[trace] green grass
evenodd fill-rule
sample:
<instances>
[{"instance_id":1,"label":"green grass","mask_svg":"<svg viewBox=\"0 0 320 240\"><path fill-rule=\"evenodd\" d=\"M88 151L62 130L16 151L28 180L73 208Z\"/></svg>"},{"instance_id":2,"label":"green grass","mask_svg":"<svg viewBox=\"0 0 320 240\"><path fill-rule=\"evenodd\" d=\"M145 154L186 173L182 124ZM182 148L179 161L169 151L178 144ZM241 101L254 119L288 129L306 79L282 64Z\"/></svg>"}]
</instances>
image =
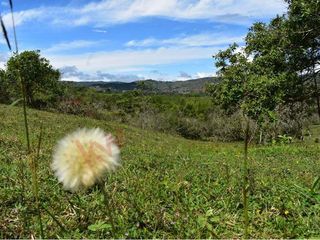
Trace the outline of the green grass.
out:
<instances>
[{"instance_id":1,"label":"green grass","mask_svg":"<svg viewBox=\"0 0 320 240\"><path fill-rule=\"evenodd\" d=\"M102 196L97 186L77 195L64 191L54 176L50 167L52 150L57 140L66 134L80 127L99 127L116 135L122 128L124 135L124 145L122 149L122 167L116 172L107 176L106 185L112 201L117 238L240 238L243 233L243 226L241 188L241 169L243 158L243 147L241 143L213 143L187 140L172 136L138 129L119 124L72 116L29 110L31 140L35 147L41 121L44 127L43 140L39 164L40 188L40 201L66 229L65 233L47 212L42 211L45 238L110 238L110 227ZM318 188L310 192L314 179L320 175L319 145L311 141L306 144L300 143L273 146L253 147L249 148L250 166L250 195L249 200L250 238L289 238L320 237L320 197ZM26 158L23 116L20 108L0 105L0 238L28 238L32 235L40 238L35 205L33 199L29 164ZM21 185L19 175L24 170L25 199L21 199ZM27 216L25 227L22 212Z\"/></svg>"}]
</instances>

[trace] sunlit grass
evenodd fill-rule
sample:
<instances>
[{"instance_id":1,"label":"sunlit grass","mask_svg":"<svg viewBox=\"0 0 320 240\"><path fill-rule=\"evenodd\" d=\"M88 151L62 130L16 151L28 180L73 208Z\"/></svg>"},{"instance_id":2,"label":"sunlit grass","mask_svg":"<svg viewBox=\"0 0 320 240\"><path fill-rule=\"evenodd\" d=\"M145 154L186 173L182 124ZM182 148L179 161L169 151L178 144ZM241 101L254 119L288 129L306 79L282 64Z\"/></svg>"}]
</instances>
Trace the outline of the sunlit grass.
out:
<instances>
[{"instance_id":1,"label":"sunlit grass","mask_svg":"<svg viewBox=\"0 0 320 240\"><path fill-rule=\"evenodd\" d=\"M111 237L111 228L108 217L105 213L103 199L98 185L86 192L75 194L64 191L54 176L50 167L53 148L59 138L80 127L99 127L116 135L121 131L123 144L122 151L122 166L117 173L108 176L105 187L110 196L114 212L114 219L117 237L140 238L207 238L211 237L226 238L241 237L243 233L243 210L241 190L243 151L243 143L222 144L187 140L150 131L145 131L119 124L72 116L30 110L30 133L39 133L39 123L43 121L43 132L40 156L38 162L39 200L43 206L53 214L56 221L42 208L42 219L45 238L106 238ZM310 194L310 189L320 171L319 156L320 145L309 140L308 144L299 143L287 145L253 147L249 149L250 171L249 177L250 185L249 213L250 223L249 233L252 238L276 238L319 237L320 221L320 203L319 194ZM21 186L18 176L21 161L27 164L25 157L25 141L23 117L19 108L0 105L0 193L0 238L28 238L32 235L39 237L40 227L37 220L36 209L33 199L30 168L25 168L25 197L24 202L27 208L29 231L23 234L23 220L20 213L26 209L20 204ZM31 134L31 144L37 146L38 134ZM320 192L318 186L314 192Z\"/></svg>"}]
</instances>

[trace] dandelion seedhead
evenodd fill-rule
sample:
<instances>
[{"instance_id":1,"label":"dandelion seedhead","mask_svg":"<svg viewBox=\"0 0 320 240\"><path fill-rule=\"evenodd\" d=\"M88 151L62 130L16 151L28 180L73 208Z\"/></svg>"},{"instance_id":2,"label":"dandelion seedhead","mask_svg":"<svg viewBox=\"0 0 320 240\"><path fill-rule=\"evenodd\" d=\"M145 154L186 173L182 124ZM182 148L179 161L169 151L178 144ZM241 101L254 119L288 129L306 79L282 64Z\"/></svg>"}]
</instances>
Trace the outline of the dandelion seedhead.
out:
<instances>
[{"instance_id":1,"label":"dandelion seedhead","mask_svg":"<svg viewBox=\"0 0 320 240\"><path fill-rule=\"evenodd\" d=\"M86 188L91 186L102 177L105 172L114 170L119 164L120 156L120 150L114 142L114 138L109 133L108 135L102 130L98 128L90 129L82 128L66 136L58 142L53 155L53 159L52 168L59 181L63 183L64 188L72 191L76 191L82 188Z\"/></svg>"}]
</instances>

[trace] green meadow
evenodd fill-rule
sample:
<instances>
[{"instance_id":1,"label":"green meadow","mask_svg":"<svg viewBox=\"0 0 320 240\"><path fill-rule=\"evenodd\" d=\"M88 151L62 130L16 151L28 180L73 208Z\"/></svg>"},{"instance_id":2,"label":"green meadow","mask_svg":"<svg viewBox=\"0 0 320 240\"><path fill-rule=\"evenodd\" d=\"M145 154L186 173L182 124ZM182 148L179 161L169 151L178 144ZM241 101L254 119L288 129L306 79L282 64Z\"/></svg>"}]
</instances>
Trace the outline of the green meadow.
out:
<instances>
[{"instance_id":1,"label":"green meadow","mask_svg":"<svg viewBox=\"0 0 320 240\"><path fill-rule=\"evenodd\" d=\"M0 75L0 239L265 239L320 239L320 19L320 0L298 0L270 1L261 14L256 1L218 3L214 1L171 1L159 1L153 4L147 1L106 1L58 3L22 4L14 8L13 1L1 1L0 27L4 38L1 44L8 47L8 53L2 49ZM270 15L281 1L286 10ZM41 49L50 60L43 57L39 50L23 50L32 48ZM73 27L81 28L81 35L76 36ZM97 32L108 33L105 37L98 37ZM210 70L209 58L215 66ZM44 34L44 28L54 35ZM131 30L123 28L128 22ZM158 35L162 29L169 32ZM65 27L56 29L62 22ZM177 25L169 29L169 23ZM172 11L164 10L171 5Z\"/></svg>"},{"instance_id":2,"label":"green meadow","mask_svg":"<svg viewBox=\"0 0 320 240\"><path fill-rule=\"evenodd\" d=\"M121 167L111 174L107 174L104 183L108 193L110 206L115 225L114 238L243 238L243 219L242 188L243 142L228 143L195 141L152 131L148 131L116 123L71 115L57 114L42 111L28 110L31 143L35 152L42 123L43 131L37 170L39 189L39 198L43 229L45 238L111 238L111 227L103 197L97 186L78 193L66 192L54 176L50 166L53 149L57 141L68 133L82 127L98 127L115 135L121 146ZM320 238L320 188L316 180L320 172L319 155L320 145L314 141L319 129L313 125L311 137L303 142L296 141L290 144L259 145L249 144L249 172L248 176L249 188L249 237L254 238ZM33 193L30 157L26 153L22 108L0 105L0 238L38 238L40 230L37 218L37 210Z\"/></svg>"}]
</instances>

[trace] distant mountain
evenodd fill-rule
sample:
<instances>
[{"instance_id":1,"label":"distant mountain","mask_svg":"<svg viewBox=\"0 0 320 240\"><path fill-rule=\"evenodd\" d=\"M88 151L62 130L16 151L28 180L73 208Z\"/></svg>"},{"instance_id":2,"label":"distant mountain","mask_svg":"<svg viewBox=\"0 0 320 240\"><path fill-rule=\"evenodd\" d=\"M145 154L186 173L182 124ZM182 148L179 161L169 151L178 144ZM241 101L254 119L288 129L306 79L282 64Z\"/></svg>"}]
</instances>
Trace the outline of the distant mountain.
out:
<instances>
[{"instance_id":1,"label":"distant mountain","mask_svg":"<svg viewBox=\"0 0 320 240\"><path fill-rule=\"evenodd\" d=\"M96 90L108 92L121 92L128 91L136 89L140 89L148 92L163 93L177 93L181 94L194 93L203 93L205 89L205 85L208 83L217 83L220 79L216 77L208 77L202 78L189 80L185 81L177 81L171 82L165 81L145 80L127 83L125 82L104 82L100 81L88 82L74 82L75 85L85 87L95 88Z\"/></svg>"}]
</instances>

